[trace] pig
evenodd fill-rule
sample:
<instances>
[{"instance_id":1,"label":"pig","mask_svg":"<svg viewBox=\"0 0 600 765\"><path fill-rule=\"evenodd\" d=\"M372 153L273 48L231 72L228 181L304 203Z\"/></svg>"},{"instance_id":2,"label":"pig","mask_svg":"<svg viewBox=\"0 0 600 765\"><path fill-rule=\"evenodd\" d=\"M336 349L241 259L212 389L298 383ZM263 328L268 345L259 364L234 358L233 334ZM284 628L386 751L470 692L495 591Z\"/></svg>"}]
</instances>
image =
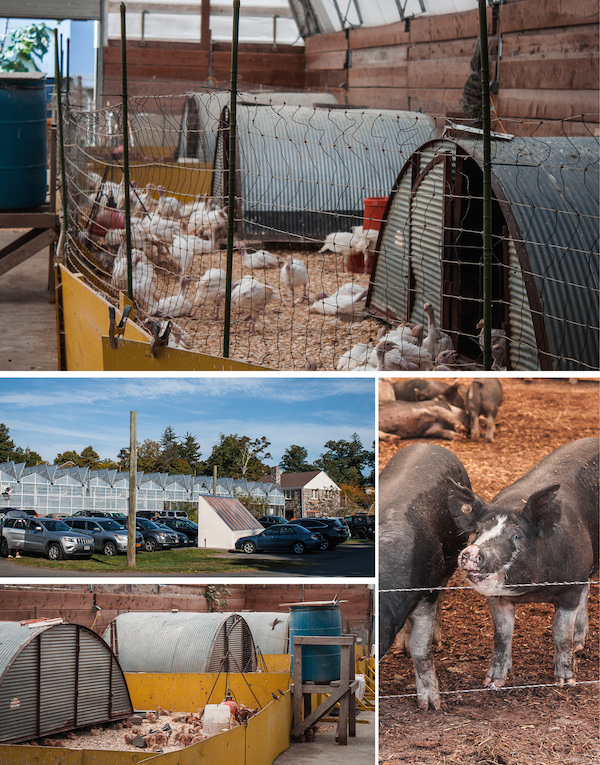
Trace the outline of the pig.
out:
<instances>
[{"instance_id":1,"label":"pig","mask_svg":"<svg viewBox=\"0 0 600 765\"><path fill-rule=\"evenodd\" d=\"M427 437L451 440L464 439L467 432L463 422L464 412L457 407L453 407L446 402L438 401L408 402L402 401L383 401L379 407L379 437L383 440L393 443L402 439L411 438Z\"/></svg>"},{"instance_id":2,"label":"pig","mask_svg":"<svg viewBox=\"0 0 600 765\"><path fill-rule=\"evenodd\" d=\"M467 536L457 529L448 510L449 494L458 485L470 490L469 478L462 464L451 451L435 444L412 444L396 452L379 476L379 577L380 585L379 608L379 658L386 654L407 619L411 626L410 650L414 666L418 706L426 710L431 706L439 711L441 704L431 645L435 626L436 605L440 589L456 569L458 552L467 541Z\"/></svg>"},{"instance_id":3,"label":"pig","mask_svg":"<svg viewBox=\"0 0 600 765\"><path fill-rule=\"evenodd\" d=\"M411 401L417 401L430 400L438 398L443 398L451 404L464 409L465 404L464 395L458 380L453 385L432 379L415 379L403 380L393 383L393 387L396 400Z\"/></svg>"},{"instance_id":4,"label":"pig","mask_svg":"<svg viewBox=\"0 0 600 765\"><path fill-rule=\"evenodd\" d=\"M484 684L499 687L505 684L511 665L511 648L516 603L549 602L554 604L554 675L559 685L575 683L575 652L583 647L587 632L587 602L589 583L585 583L598 566L599 512L598 438L585 438L562 446L544 458L519 480L504 489L488 504L463 485L456 485L450 495L450 510L458 531L469 533L471 541L459 554L459 564L471 585L487 598L495 629L493 653Z\"/></svg>"},{"instance_id":5,"label":"pig","mask_svg":"<svg viewBox=\"0 0 600 765\"><path fill-rule=\"evenodd\" d=\"M503 399L503 393L501 383L497 378L491 377L487 378L476 378L469 387L466 398L466 408L470 421L470 438L477 441L480 435L479 416L483 415L487 418L486 439L489 443L494 441L495 421L498 411Z\"/></svg>"}]
</instances>

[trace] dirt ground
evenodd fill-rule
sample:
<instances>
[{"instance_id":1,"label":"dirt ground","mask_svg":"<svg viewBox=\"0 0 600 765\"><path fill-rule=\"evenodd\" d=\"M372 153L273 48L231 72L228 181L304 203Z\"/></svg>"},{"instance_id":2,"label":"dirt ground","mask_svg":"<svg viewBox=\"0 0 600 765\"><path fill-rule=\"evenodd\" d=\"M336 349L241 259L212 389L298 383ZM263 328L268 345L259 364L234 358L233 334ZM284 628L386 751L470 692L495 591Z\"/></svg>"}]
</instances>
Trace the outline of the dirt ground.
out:
<instances>
[{"instance_id":1,"label":"dirt ground","mask_svg":"<svg viewBox=\"0 0 600 765\"><path fill-rule=\"evenodd\" d=\"M491 650L493 629L485 599L470 589L449 589L443 600L443 643L434 654L442 698L442 710L421 712L416 705L413 667L410 658L391 649L380 665L379 742L380 762L391 765L404 762L419 765L582 765L599 762L599 589L595 583L590 592L590 630L585 649L578 654L577 685L568 689L553 686L552 605L532 604L517 606L513 653L513 667L506 684L514 689L492 690L482 688ZM466 466L475 492L488 500L561 444L577 438L598 435L599 411L598 381L581 381L576 384L556 379L503 379L504 402L498 415L495 443L464 441L432 441L453 451ZM380 470L398 449L380 442ZM448 585L461 588L466 582L457 572Z\"/></svg>"},{"instance_id":2,"label":"dirt ground","mask_svg":"<svg viewBox=\"0 0 600 765\"><path fill-rule=\"evenodd\" d=\"M333 294L344 284L352 282L365 288L369 285L369 274L343 272L343 258L330 252L277 250L271 249L279 262L279 268L251 270L242 266L240 252L234 249L232 278L234 283L245 275L250 275L273 288L273 296L257 317L254 334L249 334L249 322L242 320L248 311L241 312L232 306L231 319L230 357L275 369L290 370L305 370L308 359L315 361L317 370L335 370L340 356L357 343L375 340L380 323L371 317L347 322L338 317L311 313L307 310L320 293ZM193 339L191 350L221 357L223 349L223 309L215 319L215 306L212 300L199 305L194 317L183 317L174 319ZM179 292L179 276L173 272L173 264L167 256L158 257L147 249L146 254L153 260L157 300ZM294 293L295 305L291 306L290 292L281 282L280 270L289 254L302 262L308 271L308 300L303 300L302 287ZM222 250L195 257L190 273L191 281L186 294L187 300L194 302L196 281L210 268L226 269L226 251ZM110 269L100 279L108 285L110 281ZM138 310L141 319L144 310Z\"/></svg>"}]
</instances>

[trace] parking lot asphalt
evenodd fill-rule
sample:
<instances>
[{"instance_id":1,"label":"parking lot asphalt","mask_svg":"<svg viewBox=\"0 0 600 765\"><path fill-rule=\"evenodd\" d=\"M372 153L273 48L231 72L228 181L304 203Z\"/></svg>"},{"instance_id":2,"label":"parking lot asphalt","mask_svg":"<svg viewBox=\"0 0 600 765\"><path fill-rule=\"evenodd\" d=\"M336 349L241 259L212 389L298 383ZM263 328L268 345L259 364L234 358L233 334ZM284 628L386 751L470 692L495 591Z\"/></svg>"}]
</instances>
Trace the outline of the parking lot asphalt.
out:
<instances>
[{"instance_id":1,"label":"parking lot asphalt","mask_svg":"<svg viewBox=\"0 0 600 765\"><path fill-rule=\"evenodd\" d=\"M313 553L306 553L301 556L291 553L246 555L245 553L232 551L220 554L221 559L231 558L237 560L248 558L249 563L255 559L284 561L288 560L294 564L301 562L302 566L292 565L288 568L280 567L272 571L235 570L231 572L207 573L193 573L195 577L226 579L234 577L297 577L301 578L314 577L373 577L375 572L375 546L372 540L341 545L332 551ZM51 569L33 566L15 562L11 559L0 558L0 577L72 577L92 579L98 577L145 577L159 576L163 578L179 577L186 576L183 572L171 574L126 571L114 572L105 574L97 572L65 570L54 564ZM142 553L147 556L153 553Z\"/></svg>"}]
</instances>

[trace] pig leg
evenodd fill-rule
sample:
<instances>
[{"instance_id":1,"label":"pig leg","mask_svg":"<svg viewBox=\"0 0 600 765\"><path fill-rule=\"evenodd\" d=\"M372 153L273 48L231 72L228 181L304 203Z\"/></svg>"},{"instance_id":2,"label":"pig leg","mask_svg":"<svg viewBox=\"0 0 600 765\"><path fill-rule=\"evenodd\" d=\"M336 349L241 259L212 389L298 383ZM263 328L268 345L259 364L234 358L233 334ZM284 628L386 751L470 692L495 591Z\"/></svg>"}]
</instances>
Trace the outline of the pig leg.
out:
<instances>
[{"instance_id":1,"label":"pig leg","mask_svg":"<svg viewBox=\"0 0 600 765\"><path fill-rule=\"evenodd\" d=\"M423 437L437 438L449 440L463 440L465 436L461 433L458 433L452 430L444 429L442 423L437 422L432 425L423 433Z\"/></svg>"},{"instance_id":2,"label":"pig leg","mask_svg":"<svg viewBox=\"0 0 600 765\"><path fill-rule=\"evenodd\" d=\"M488 602L494 625L494 644L491 662L484 682L485 686L493 685L500 688L505 684L507 675L512 663L511 650L515 616L515 606L514 602L501 597L489 597Z\"/></svg>"},{"instance_id":3,"label":"pig leg","mask_svg":"<svg viewBox=\"0 0 600 765\"><path fill-rule=\"evenodd\" d=\"M478 440L480 435L479 419L479 415L471 413L470 416L470 420L471 440Z\"/></svg>"},{"instance_id":4,"label":"pig leg","mask_svg":"<svg viewBox=\"0 0 600 765\"><path fill-rule=\"evenodd\" d=\"M583 589L580 599L574 626L574 634L573 639L575 652L582 650L585 644L588 633L588 598L590 586L589 583Z\"/></svg>"},{"instance_id":5,"label":"pig leg","mask_svg":"<svg viewBox=\"0 0 600 765\"><path fill-rule=\"evenodd\" d=\"M378 434L378 438L383 441L388 443L395 444L400 444L402 440L401 436L386 432L379 429Z\"/></svg>"},{"instance_id":6,"label":"pig leg","mask_svg":"<svg viewBox=\"0 0 600 765\"><path fill-rule=\"evenodd\" d=\"M578 609L566 609L557 605L554 618L553 627L555 680L561 685L568 684L575 684L575 662L573 638Z\"/></svg>"},{"instance_id":7,"label":"pig leg","mask_svg":"<svg viewBox=\"0 0 600 765\"><path fill-rule=\"evenodd\" d=\"M410 616L411 626L410 649L415 673L418 707L426 711L430 705L438 711L441 706L438 683L433 661L432 642L434 630L436 603L422 600Z\"/></svg>"},{"instance_id":8,"label":"pig leg","mask_svg":"<svg viewBox=\"0 0 600 765\"><path fill-rule=\"evenodd\" d=\"M495 423L495 416L489 412L487 415L486 440L490 443L494 441Z\"/></svg>"},{"instance_id":9,"label":"pig leg","mask_svg":"<svg viewBox=\"0 0 600 765\"><path fill-rule=\"evenodd\" d=\"M407 621L395 638L393 646L397 651L410 655L410 640L411 630L410 621ZM437 599L436 603L435 620L432 639L433 645L442 646L441 602L443 601L441 592Z\"/></svg>"}]
</instances>

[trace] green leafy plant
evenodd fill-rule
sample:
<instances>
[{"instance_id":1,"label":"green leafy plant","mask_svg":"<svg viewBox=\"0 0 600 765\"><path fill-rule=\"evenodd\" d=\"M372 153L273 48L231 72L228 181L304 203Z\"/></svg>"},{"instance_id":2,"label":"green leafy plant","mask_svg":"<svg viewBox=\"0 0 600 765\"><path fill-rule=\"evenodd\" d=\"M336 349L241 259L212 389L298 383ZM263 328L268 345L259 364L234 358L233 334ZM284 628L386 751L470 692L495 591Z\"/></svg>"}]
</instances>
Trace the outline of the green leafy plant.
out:
<instances>
[{"instance_id":1,"label":"green leafy plant","mask_svg":"<svg viewBox=\"0 0 600 765\"><path fill-rule=\"evenodd\" d=\"M50 41L50 30L45 24L41 23L18 28L11 33L8 45L0 54L0 70L8 72L24 72L41 71L35 60L37 58L40 64L49 47Z\"/></svg>"}]
</instances>

